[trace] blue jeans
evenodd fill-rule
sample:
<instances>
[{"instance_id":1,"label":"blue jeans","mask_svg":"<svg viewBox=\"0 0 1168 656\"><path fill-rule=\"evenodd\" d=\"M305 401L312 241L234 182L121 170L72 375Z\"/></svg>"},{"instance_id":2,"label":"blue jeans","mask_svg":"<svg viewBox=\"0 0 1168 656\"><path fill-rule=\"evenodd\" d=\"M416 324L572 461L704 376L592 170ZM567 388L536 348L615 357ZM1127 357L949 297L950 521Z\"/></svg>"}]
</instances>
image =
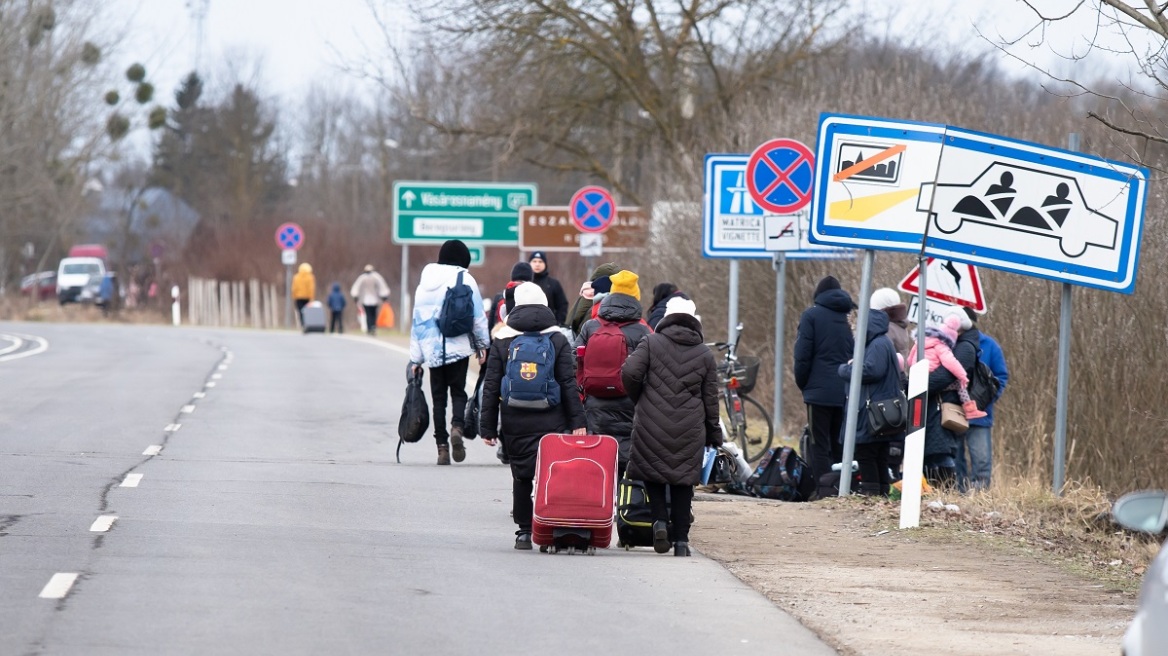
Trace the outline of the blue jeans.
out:
<instances>
[{"instance_id":1,"label":"blue jeans","mask_svg":"<svg viewBox=\"0 0 1168 656\"><path fill-rule=\"evenodd\" d=\"M992 470L992 446L991 427L971 425L966 434L958 439L957 473L959 489L964 492L971 487L975 489L985 489L990 486ZM966 460L966 450L967 446L969 454L968 467Z\"/></svg>"}]
</instances>

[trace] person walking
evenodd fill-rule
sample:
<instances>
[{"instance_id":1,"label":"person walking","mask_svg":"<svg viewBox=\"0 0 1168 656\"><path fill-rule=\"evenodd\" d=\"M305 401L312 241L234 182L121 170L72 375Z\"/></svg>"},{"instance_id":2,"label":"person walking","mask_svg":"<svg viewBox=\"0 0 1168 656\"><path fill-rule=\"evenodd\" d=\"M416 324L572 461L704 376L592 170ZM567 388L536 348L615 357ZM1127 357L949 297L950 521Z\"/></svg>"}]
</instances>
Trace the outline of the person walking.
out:
<instances>
[{"instance_id":1,"label":"person walking","mask_svg":"<svg viewBox=\"0 0 1168 656\"><path fill-rule=\"evenodd\" d=\"M343 313L347 303L339 282L333 282L330 293L327 298L327 302L330 312L330 318L329 333L343 333Z\"/></svg>"},{"instance_id":2,"label":"person walking","mask_svg":"<svg viewBox=\"0 0 1168 656\"><path fill-rule=\"evenodd\" d=\"M568 308L567 300L560 283L557 279L550 276L546 251L534 251L529 259L529 263L534 273L534 282L540 286L548 300L548 304L554 315L558 326L566 325Z\"/></svg>"},{"instance_id":3,"label":"person walking","mask_svg":"<svg viewBox=\"0 0 1168 656\"><path fill-rule=\"evenodd\" d=\"M678 289L673 283L667 282L661 282L653 288L653 296L647 321L649 327L655 330L657 325L664 316L668 301L673 298L678 297L689 299L688 295Z\"/></svg>"},{"instance_id":4,"label":"person walking","mask_svg":"<svg viewBox=\"0 0 1168 656\"><path fill-rule=\"evenodd\" d=\"M496 325L505 320L506 315L509 310L506 303L506 290L524 282L532 282L534 275L531 266L525 262L518 262L512 268L509 282L505 289L494 296L488 318L488 332L493 334Z\"/></svg>"},{"instance_id":5,"label":"person walking","mask_svg":"<svg viewBox=\"0 0 1168 656\"><path fill-rule=\"evenodd\" d=\"M484 363L489 342L486 314L481 311L483 306L478 284L467 270L471 260L469 249L460 240L448 240L441 246L437 262L424 266L415 294L410 336L410 359L413 370L425 366L429 368L434 434L438 452L437 465L450 465L452 456L455 463L465 460L463 432L467 399L466 382L470 356L476 356L480 366ZM471 328L466 333L444 336L442 322L463 322ZM448 395L451 402L453 414L447 430ZM440 320L443 310L460 316L445 316Z\"/></svg>"},{"instance_id":6,"label":"person walking","mask_svg":"<svg viewBox=\"0 0 1168 656\"><path fill-rule=\"evenodd\" d=\"M372 336L376 335L377 319L381 303L390 297L390 289L384 278L375 270L372 264L367 264L364 268L363 273L358 276L351 287L350 296L354 299L354 303L361 306L365 315L366 333Z\"/></svg>"},{"instance_id":7,"label":"person walking","mask_svg":"<svg viewBox=\"0 0 1168 656\"><path fill-rule=\"evenodd\" d=\"M992 474L992 431L994 416L994 407L1008 384L1009 372L1003 352L998 342L978 327L978 316L972 309L964 308L964 312L978 333L979 360L987 365L999 384L998 394L985 410L986 416L969 420L969 428L963 440L958 439L956 460L958 481L961 488L986 489L990 487ZM966 449L968 449L968 468L966 464Z\"/></svg>"},{"instance_id":8,"label":"person walking","mask_svg":"<svg viewBox=\"0 0 1168 656\"><path fill-rule=\"evenodd\" d=\"M842 461L842 445L839 441L845 418L846 384L841 384L837 369L852 358L854 339L848 323L848 315L855 305L848 293L841 289L837 279L830 275L820 279L813 296L813 305L803 312L800 319L793 351L793 374L807 407L807 418L810 435L808 460L815 480L830 472L833 464Z\"/></svg>"},{"instance_id":9,"label":"person walking","mask_svg":"<svg viewBox=\"0 0 1168 656\"><path fill-rule=\"evenodd\" d=\"M694 486L700 483L703 451L705 446L718 447L723 440L719 424L718 388L715 359L710 349L705 346L702 326L693 301L677 298L669 302L657 332L642 339L622 368L622 379L626 392L636 405L627 476L644 482L652 510L654 546L656 553L666 553L670 547L668 523L672 518L674 556L690 556L688 540ZM667 510L665 501L667 488L671 499Z\"/></svg>"},{"instance_id":10,"label":"person walking","mask_svg":"<svg viewBox=\"0 0 1168 656\"><path fill-rule=\"evenodd\" d=\"M578 335L584 322L592 318L592 308L594 304L596 291L593 287L593 282L601 278L605 278L620 271L616 264L611 262L599 265L594 269L589 280L582 285L579 294L568 314L568 326L574 335Z\"/></svg>"},{"instance_id":11,"label":"person walking","mask_svg":"<svg viewBox=\"0 0 1168 656\"><path fill-rule=\"evenodd\" d=\"M913 338L908 329L907 308L896 290L886 287L875 290L870 297L870 309L883 311L888 315L889 323L887 334L899 354L906 359L906 363L912 363L908 356L913 344Z\"/></svg>"},{"instance_id":12,"label":"person walking","mask_svg":"<svg viewBox=\"0 0 1168 656\"><path fill-rule=\"evenodd\" d=\"M642 310L637 275L629 271L621 271L611 276L611 291L600 304L597 317L584 322L575 343L580 370L585 412L590 434L611 435L619 442L618 479L622 477L629 461L635 408L633 401L626 393L620 380L621 366L644 338L653 332L641 318Z\"/></svg>"},{"instance_id":13,"label":"person walking","mask_svg":"<svg viewBox=\"0 0 1168 656\"><path fill-rule=\"evenodd\" d=\"M306 262L300 264L297 273L292 277L291 295L295 303L300 326L303 327L303 308L315 298L315 278L310 264Z\"/></svg>"},{"instance_id":14,"label":"person walking","mask_svg":"<svg viewBox=\"0 0 1168 656\"><path fill-rule=\"evenodd\" d=\"M895 435L876 435L872 433L867 417L867 403L896 398L901 394L901 367L894 344L888 335L889 316L881 310L870 310L865 335L866 350L861 372L861 386L857 406L858 414L855 435L855 458L859 465L860 493L868 496L887 495L892 481L889 466L889 444L893 439L903 439L903 432ZM838 366L838 375L844 386L851 378L854 364L850 361ZM842 442L844 436L842 431L838 439Z\"/></svg>"},{"instance_id":15,"label":"person walking","mask_svg":"<svg viewBox=\"0 0 1168 656\"><path fill-rule=\"evenodd\" d=\"M479 428L486 446L493 446L501 434L503 450L509 462L513 480L513 518L518 527L514 545L516 549L530 550L533 508L532 498L539 440L548 433L587 434L586 419L576 389L574 351L560 330L542 289L534 283L524 282L514 288L514 305L492 342L487 357ZM523 381L534 383L547 392L539 394L544 403L542 408L527 398L524 403L507 395L523 387ZM548 343L552 350L550 372L546 363L518 360L531 350L539 351Z\"/></svg>"}]
</instances>

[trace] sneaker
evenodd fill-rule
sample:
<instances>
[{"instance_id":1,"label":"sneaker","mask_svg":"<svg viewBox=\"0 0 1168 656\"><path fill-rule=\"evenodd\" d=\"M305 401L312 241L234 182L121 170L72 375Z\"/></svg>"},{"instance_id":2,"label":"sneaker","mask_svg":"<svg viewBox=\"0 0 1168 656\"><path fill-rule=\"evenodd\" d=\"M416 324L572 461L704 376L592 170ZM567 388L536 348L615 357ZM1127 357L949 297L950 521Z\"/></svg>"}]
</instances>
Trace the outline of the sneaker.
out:
<instances>
[{"instance_id":1,"label":"sneaker","mask_svg":"<svg viewBox=\"0 0 1168 656\"><path fill-rule=\"evenodd\" d=\"M438 445L438 452L437 465L451 465L449 446L447 445Z\"/></svg>"},{"instance_id":2,"label":"sneaker","mask_svg":"<svg viewBox=\"0 0 1168 656\"><path fill-rule=\"evenodd\" d=\"M668 527L666 522L658 520L653 522L652 526L653 534L653 546L655 551L660 554L667 553L671 545L668 536Z\"/></svg>"},{"instance_id":3,"label":"sneaker","mask_svg":"<svg viewBox=\"0 0 1168 656\"><path fill-rule=\"evenodd\" d=\"M464 462L466 454L463 438L463 430L461 426L452 426L450 433L450 441L451 453L454 462Z\"/></svg>"},{"instance_id":4,"label":"sneaker","mask_svg":"<svg viewBox=\"0 0 1168 656\"><path fill-rule=\"evenodd\" d=\"M531 533L525 532L519 532L515 540L514 548L517 550L532 550L533 546L532 545Z\"/></svg>"}]
</instances>

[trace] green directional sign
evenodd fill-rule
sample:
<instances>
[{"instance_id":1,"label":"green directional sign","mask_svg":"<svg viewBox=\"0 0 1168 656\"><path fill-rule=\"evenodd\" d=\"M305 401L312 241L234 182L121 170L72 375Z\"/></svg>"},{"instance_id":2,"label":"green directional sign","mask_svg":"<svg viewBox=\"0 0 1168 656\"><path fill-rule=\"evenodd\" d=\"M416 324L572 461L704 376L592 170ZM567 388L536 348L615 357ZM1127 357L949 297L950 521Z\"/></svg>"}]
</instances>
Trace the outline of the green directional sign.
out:
<instances>
[{"instance_id":1,"label":"green directional sign","mask_svg":"<svg viewBox=\"0 0 1168 656\"><path fill-rule=\"evenodd\" d=\"M535 204L537 200L537 188L535 184L450 182L436 181L399 181L394 184L392 215L394 225L393 240L400 244L422 244L440 242L450 239L461 239L469 244L486 245L517 245L519 212L522 207Z\"/></svg>"},{"instance_id":2,"label":"green directional sign","mask_svg":"<svg viewBox=\"0 0 1168 656\"><path fill-rule=\"evenodd\" d=\"M485 260L485 247L477 246L467 246L471 257L470 265L475 267L483 265Z\"/></svg>"}]
</instances>

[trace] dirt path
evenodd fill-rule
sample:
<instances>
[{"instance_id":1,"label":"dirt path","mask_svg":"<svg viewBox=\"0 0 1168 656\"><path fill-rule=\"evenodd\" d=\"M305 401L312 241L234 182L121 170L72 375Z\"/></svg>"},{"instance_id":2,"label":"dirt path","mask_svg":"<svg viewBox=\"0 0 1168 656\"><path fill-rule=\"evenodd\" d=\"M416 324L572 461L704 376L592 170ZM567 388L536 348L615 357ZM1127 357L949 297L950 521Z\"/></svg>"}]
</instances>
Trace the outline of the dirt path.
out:
<instances>
[{"instance_id":1,"label":"dirt path","mask_svg":"<svg viewBox=\"0 0 1168 656\"><path fill-rule=\"evenodd\" d=\"M871 521L853 509L831 509L829 504L786 503L742 497L697 494L691 540L703 554L722 562L730 571L796 617L846 656L886 656L893 653L959 656L1058 654L1064 656L1119 654L1121 637L1136 608L1133 596L1067 572L1057 566L1003 547L957 539L951 543L896 529L881 533L870 528Z\"/></svg>"}]
</instances>

